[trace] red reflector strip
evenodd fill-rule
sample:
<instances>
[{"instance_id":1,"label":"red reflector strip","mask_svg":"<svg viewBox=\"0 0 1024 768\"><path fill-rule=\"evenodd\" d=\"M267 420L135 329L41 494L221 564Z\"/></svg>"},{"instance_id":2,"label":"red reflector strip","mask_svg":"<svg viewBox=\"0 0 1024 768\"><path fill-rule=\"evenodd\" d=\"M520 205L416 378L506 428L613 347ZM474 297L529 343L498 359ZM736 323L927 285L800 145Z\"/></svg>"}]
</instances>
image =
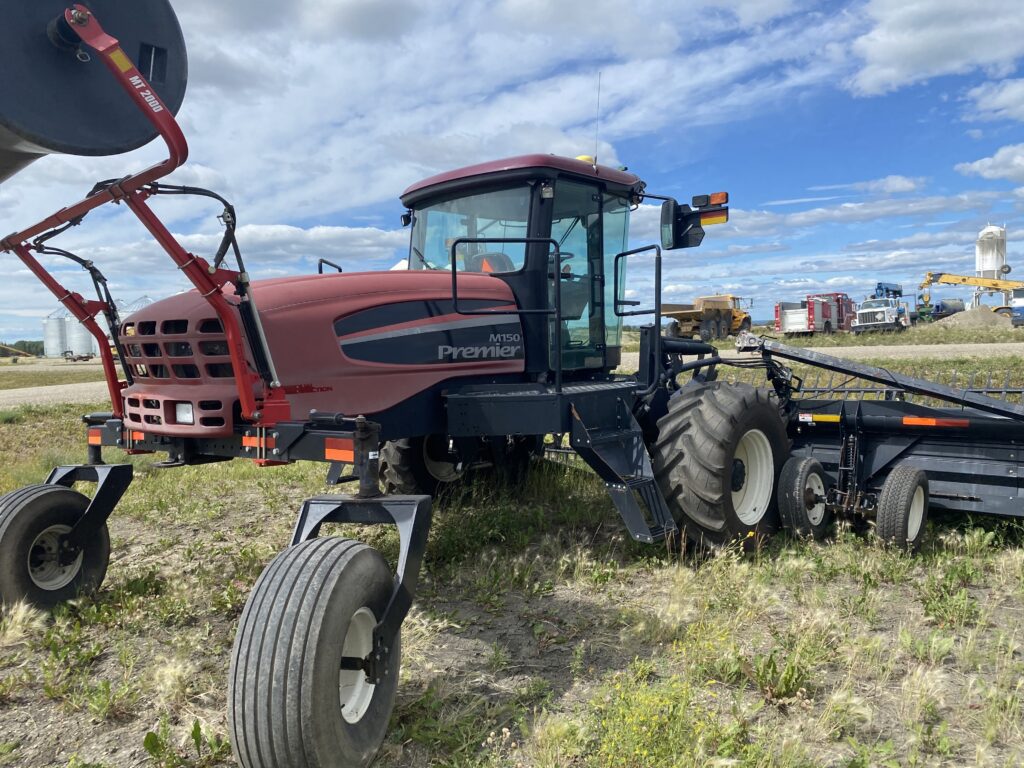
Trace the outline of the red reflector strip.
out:
<instances>
[{"instance_id":1,"label":"red reflector strip","mask_svg":"<svg viewBox=\"0 0 1024 768\"><path fill-rule=\"evenodd\" d=\"M102 445L102 435L99 429L94 430L90 429L88 432L88 445Z\"/></svg>"},{"instance_id":2,"label":"red reflector strip","mask_svg":"<svg viewBox=\"0 0 1024 768\"><path fill-rule=\"evenodd\" d=\"M702 212L700 216L700 222L702 226L706 226L726 223L728 220L728 210L726 209L713 211Z\"/></svg>"},{"instance_id":3,"label":"red reflector strip","mask_svg":"<svg viewBox=\"0 0 1024 768\"><path fill-rule=\"evenodd\" d=\"M911 417L903 417L902 422L904 426L942 427L953 428L967 428L970 424L970 419Z\"/></svg>"},{"instance_id":4,"label":"red reflector strip","mask_svg":"<svg viewBox=\"0 0 1024 768\"><path fill-rule=\"evenodd\" d=\"M324 444L324 455L326 460L343 462L348 463L354 463L355 456L354 451L354 442L352 439L336 438L326 438Z\"/></svg>"}]
</instances>

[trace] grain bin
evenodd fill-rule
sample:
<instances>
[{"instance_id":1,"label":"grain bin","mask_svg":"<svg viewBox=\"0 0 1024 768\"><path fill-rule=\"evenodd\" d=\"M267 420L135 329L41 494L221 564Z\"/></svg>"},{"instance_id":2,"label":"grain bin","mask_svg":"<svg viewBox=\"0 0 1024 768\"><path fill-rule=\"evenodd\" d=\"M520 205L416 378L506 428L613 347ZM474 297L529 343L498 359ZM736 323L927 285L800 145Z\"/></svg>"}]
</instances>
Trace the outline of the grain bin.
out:
<instances>
[{"instance_id":1,"label":"grain bin","mask_svg":"<svg viewBox=\"0 0 1024 768\"><path fill-rule=\"evenodd\" d=\"M47 316L43 321L44 355L48 358L60 358L68 348L67 337L67 321L70 315L66 309L61 308Z\"/></svg>"},{"instance_id":2,"label":"grain bin","mask_svg":"<svg viewBox=\"0 0 1024 768\"><path fill-rule=\"evenodd\" d=\"M1010 271L1006 267L1006 228L990 225L982 229L976 241L976 275L980 277L1001 279Z\"/></svg>"}]
</instances>

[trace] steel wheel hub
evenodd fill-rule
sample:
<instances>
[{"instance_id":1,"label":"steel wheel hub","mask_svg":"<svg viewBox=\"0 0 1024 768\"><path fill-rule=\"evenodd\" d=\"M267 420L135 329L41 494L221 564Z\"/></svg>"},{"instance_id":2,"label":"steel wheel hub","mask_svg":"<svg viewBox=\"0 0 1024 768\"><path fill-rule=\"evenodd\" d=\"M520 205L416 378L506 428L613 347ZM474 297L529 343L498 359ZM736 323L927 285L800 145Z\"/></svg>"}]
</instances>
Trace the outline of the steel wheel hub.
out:
<instances>
[{"instance_id":1,"label":"steel wheel hub","mask_svg":"<svg viewBox=\"0 0 1024 768\"><path fill-rule=\"evenodd\" d=\"M767 437L761 430L753 429L743 434L736 447L734 459L734 472L732 482L732 498L733 510L741 522L748 526L756 526L764 516L770 503L774 479L774 458L771 446ZM735 468L737 464L742 465L743 473L737 489Z\"/></svg>"},{"instance_id":2,"label":"steel wheel hub","mask_svg":"<svg viewBox=\"0 0 1024 768\"><path fill-rule=\"evenodd\" d=\"M339 698L342 717L349 724L358 723L367 712L374 695L376 685L368 681L365 672L361 670L341 670L339 677ZM377 619L371 610L364 606L356 611L351 620L344 640L342 653L342 657L366 658L373 649L373 631L377 623Z\"/></svg>"},{"instance_id":3,"label":"steel wheel hub","mask_svg":"<svg viewBox=\"0 0 1024 768\"><path fill-rule=\"evenodd\" d=\"M62 566L59 559L61 538L71 532L71 526L59 524L46 528L36 537L29 549L27 566L30 578L37 587L46 590L58 590L70 584L78 574L83 561L84 553L80 551L74 560Z\"/></svg>"}]
</instances>

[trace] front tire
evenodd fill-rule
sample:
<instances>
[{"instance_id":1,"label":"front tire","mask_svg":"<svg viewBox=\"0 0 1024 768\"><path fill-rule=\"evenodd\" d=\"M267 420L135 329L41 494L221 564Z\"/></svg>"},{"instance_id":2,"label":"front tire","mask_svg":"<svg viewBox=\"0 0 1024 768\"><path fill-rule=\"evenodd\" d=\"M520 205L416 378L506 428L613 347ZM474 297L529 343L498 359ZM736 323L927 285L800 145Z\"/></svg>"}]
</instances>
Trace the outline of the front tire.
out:
<instances>
[{"instance_id":1,"label":"front tire","mask_svg":"<svg viewBox=\"0 0 1024 768\"><path fill-rule=\"evenodd\" d=\"M228 700L228 720L235 754L242 768L273 768L302 765L311 768L362 768L372 761L384 739L395 700L400 666L400 640L397 636L388 656L386 673L379 684L368 683L361 671L340 670L342 656L364 656L372 648L372 631L384 611L394 588L394 577L379 552L359 542L336 536L301 543L284 551L261 573L242 614L232 653Z\"/></svg>"},{"instance_id":2,"label":"front tire","mask_svg":"<svg viewBox=\"0 0 1024 768\"><path fill-rule=\"evenodd\" d=\"M49 610L61 603L97 591L104 579L109 561L110 549L109 534L105 522L95 536L70 563L61 564L58 554L61 538L72 530L89 505L89 497L63 486L40 484L14 491L0 498L0 603L9 605L22 600L42 610Z\"/></svg>"},{"instance_id":3,"label":"front tire","mask_svg":"<svg viewBox=\"0 0 1024 768\"><path fill-rule=\"evenodd\" d=\"M669 401L668 412L658 423L659 433L652 460L656 478L679 526L697 543L721 546L739 538L748 546L775 532L779 523L775 487L782 465L789 452L789 441L776 404L768 390L715 381L686 387Z\"/></svg>"}]
</instances>

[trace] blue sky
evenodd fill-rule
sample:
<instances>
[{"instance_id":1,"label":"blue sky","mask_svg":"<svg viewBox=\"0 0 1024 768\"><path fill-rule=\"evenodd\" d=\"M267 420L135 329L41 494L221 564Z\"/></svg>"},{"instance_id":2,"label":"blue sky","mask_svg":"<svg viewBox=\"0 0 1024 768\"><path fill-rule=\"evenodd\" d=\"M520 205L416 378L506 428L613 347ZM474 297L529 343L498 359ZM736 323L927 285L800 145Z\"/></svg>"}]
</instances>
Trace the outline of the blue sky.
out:
<instances>
[{"instance_id":1,"label":"blue sky","mask_svg":"<svg viewBox=\"0 0 1024 768\"><path fill-rule=\"evenodd\" d=\"M648 181L650 191L680 197L725 189L731 193L732 221L709 230L703 247L668 255L663 283L667 301L724 290L755 298L755 316L768 316L775 301L822 290L843 290L860 299L878 279L915 285L927 270L972 271L974 237L989 222L1008 226L1011 278L1024 274L1024 82L1024 18L1018 0L869 0L853 4L792 0L699 0L688 2L586 0L496 0L439 4L418 0L174 0L189 47L191 80L180 120L191 142L191 160L174 178L219 189L237 205L247 266L255 277L315 271L317 258L328 257L350 270L388 267L401 257L407 238L398 226L398 193L416 179L449 168L525 152L595 153L596 80L601 72L601 128L596 150L601 162L627 165ZM140 295L165 296L183 287L180 278L124 211L95 214L60 243L103 265L117 294L129 301ZM158 145L118 158L47 157L0 186L0 226L11 231L82 195L95 180L122 174L160 157ZM41 337L41 318L57 306L53 298L6 253L0 293L0 340ZM207 256L217 245L215 210L174 200L158 204L188 248ZM636 212L634 234L637 245L655 238L657 212L653 205ZM651 277L639 264L630 281L637 295L650 295ZM87 285L76 272L61 271L61 278L83 292Z\"/></svg>"}]
</instances>

